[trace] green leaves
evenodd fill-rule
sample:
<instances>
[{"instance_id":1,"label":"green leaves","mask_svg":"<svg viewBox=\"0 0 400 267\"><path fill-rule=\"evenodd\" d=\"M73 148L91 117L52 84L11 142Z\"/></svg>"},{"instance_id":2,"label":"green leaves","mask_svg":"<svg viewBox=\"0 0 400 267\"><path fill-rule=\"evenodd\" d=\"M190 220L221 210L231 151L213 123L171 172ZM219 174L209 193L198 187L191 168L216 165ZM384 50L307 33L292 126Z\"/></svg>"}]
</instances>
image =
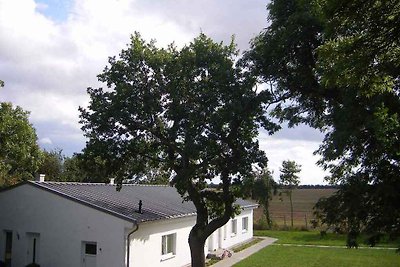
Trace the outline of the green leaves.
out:
<instances>
[{"instance_id":1,"label":"green leaves","mask_svg":"<svg viewBox=\"0 0 400 267\"><path fill-rule=\"evenodd\" d=\"M280 168L280 179L279 183L282 185L291 189L299 185L300 181L298 176L297 175L301 170L301 165L297 165L295 161L286 160L282 162L282 168Z\"/></svg>"},{"instance_id":2,"label":"green leaves","mask_svg":"<svg viewBox=\"0 0 400 267\"><path fill-rule=\"evenodd\" d=\"M265 81L274 84L278 93L286 98L286 102L278 103L272 114L283 120L288 120L290 127L303 122L325 131L325 138L318 151L323 157L319 164L331 171L329 182L342 184L342 191L323 204L327 222L334 223L328 217L337 218L342 223L363 224L371 231L385 230L394 233L400 233L400 225L397 221L400 201L397 193L400 186L400 161L399 152L400 142L399 99L400 81L400 31L395 21L400 21L400 2L394 0L382 1L334 1L329 0L303 1L299 0L287 1L275 0L269 5L271 25L253 41L252 50L247 54L255 69ZM355 207L350 196L355 189L354 180L361 187L360 194L368 200ZM384 215L381 210L392 210ZM387 192L383 193L382 188L386 188Z\"/></svg>"},{"instance_id":3,"label":"green leaves","mask_svg":"<svg viewBox=\"0 0 400 267\"><path fill-rule=\"evenodd\" d=\"M35 130L29 122L28 117L29 113L23 110L18 106L14 108L11 103L2 102L0 105L0 186L4 186L11 185L24 180L32 179L34 176L40 162L41 152L37 143L37 138Z\"/></svg>"}]
</instances>

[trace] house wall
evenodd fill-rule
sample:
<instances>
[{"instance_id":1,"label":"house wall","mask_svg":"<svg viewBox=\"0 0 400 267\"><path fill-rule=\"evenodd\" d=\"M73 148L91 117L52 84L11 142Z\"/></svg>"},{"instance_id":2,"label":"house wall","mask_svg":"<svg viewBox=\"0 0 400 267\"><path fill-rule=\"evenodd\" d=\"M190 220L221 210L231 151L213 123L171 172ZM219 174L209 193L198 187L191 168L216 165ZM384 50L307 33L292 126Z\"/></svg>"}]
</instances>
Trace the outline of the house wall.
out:
<instances>
[{"instance_id":1,"label":"house wall","mask_svg":"<svg viewBox=\"0 0 400 267\"><path fill-rule=\"evenodd\" d=\"M193 216L145 223L139 225L139 230L131 235L130 244L131 251L130 256L130 267L137 266L149 267L156 266L169 266L178 267L190 263L190 251L188 243L188 239L189 233L195 221L195 217ZM175 250L176 254L171 257L163 257L162 252L162 235L176 234Z\"/></svg>"},{"instance_id":2,"label":"house wall","mask_svg":"<svg viewBox=\"0 0 400 267\"><path fill-rule=\"evenodd\" d=\"M32 237L32 233L40 234L37 263L42 267L59 267L82 266L82 241L97 242L97 252L96 259L97 267L124 266L125 246L124 229L132 227L131 223L92 208L80 204L31 185L27 184L0 193L0 260L4 260L5 244L5 230L13 231L12 254L12 267L22 267L31 262L31 255L27 256L30 246L28 240Z\"/></svg>"},{"instance_id":3,"label":"house wall","mask_svg":"<svg viewBox=\"0 0 400 267\"><path fill-rule=\"evenodd\" d=\"M229 248L249 240L253 237L253 209L245 209L238 215L234 218L237 222L237 234L232 234L232 219L225 225L221 228L220 232L222 236L218 238L218 230L213 233L214 237L214 249L219 247L218 244L218 239L221 238L222 244L222 248ZM242 218L248 217L248 230L246 231L242 230ZM224 230L227 234L225 236Z\"/></svg>"},{"instance_id":4,"label":"house wall","mask_svg":"<svg viewBox=\"0 0 400 267\"><path fill-rule=\"evenodd\" d=\"M191 229L195 223L195 216L187 217L151 222L140 224L138 231L131 235L130 244L130 266L150 266L148 267L157 266L174 267L186 265L191 263L190 250L188 242L188 237ZM220 248L228 248L248 240L252 238L253 234L253 209L246 209L236 216L237 222L237 235L231 235L231 219L226 225L217 230L210 236L206 242L205 249L206 254ZM176 234L176 254L170 257L164 257L162 254L162 235ZM248 217L248 231L242 232L242 217ZM224 227L226 227L227 235L224 237Z\"/></svg>"}]
</instances>

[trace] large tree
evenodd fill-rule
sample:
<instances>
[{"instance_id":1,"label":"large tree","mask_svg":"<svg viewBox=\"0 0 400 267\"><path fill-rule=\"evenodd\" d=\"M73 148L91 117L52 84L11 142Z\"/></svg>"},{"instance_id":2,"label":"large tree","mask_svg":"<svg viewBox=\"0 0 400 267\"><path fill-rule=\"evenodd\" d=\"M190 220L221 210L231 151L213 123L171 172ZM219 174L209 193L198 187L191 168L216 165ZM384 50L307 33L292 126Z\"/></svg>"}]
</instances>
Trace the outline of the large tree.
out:
<instances>
[{"instance_id":1,"label":"large tree","mask_svg":"<svg viewBox=\"0 0 400 267\"><path fill-rule=\"evenodd\" d=\"M281 186L284 193L289 197L291 214L291 226L293 229L293 207L292 194L294 189L298 186L300 182L300 178L297 174L301 171L301 165L299 165L294 161L286 160L282 162L282 168L280 168L280 173L281 171L279 183Z\"/></svg>"},{"instance_id":2,"label":"large tree","mask_svg":"<svg viewBox=\"0 0 400 267\"><path fill-rule=\"evenodd\" d=\"M205 266L204 244L207 238L217 229L225 224L237 211L234 202L241 192L239 188L244 178L252 174L253 165L258 165L262 168L267 162L266 156L259 148L257 137L259 126L264 127L271 133L277 129L276 125L265 117L266 102L272 101L269 91L256 89L256 79L250 75L242 65L236 63L237 51L233 42L228 45L214 42L202 33L194 41L180 49L172 45L165 49L157 48L154 42L146 42L136 33L131 39L130 45L120 53L119 57L111 57L103 73L98 76L100 81L106 83L108 89L87 89L91 99L88 109L81 109L83 128L89 140L84 152L98 158L106 177L117 177L117 181L120 185L123 179L130 179L146 174L147 170L154 168L166 174L183 198L193 202L197 212L196 222L190 233L188 242L191 250L192 266ZM216 178L220 179L219 187L215 190L207 189L207 183Z\"/></svg>"},{"instance_id":3,"label":"large tree","mask_svg":"<svg viewBox=\"0 0 400 267\"><path fill-rule=\"evenodd\" d=\"M374 232L400 233L400 197L398 193L400 189L400 62L400 2L395 0L381 1L345 1L330 0L326 1L276 0L268 4L270 25L252 42L252 50L247 53L247 58L253 63L252 68L267 82L271 82L278 93L288 99L278 105L274 113L282 120L286 119L293 125L304 122L325 132L325 138L318 152L324 157L320 164L331 171L330 182L344 185L332 201L340 202L343 207L355 207L351 212L347 209L335 210L324 209L327 217L343 211L341 218L349 230L359 226L364 230ZM350 197L354 181L363 188L364 207L354 206ZM357 212L358 208L364 210L366 214ZM331 207L335 205L323 205L319 207Z\"/></svg>"},{"instance_id":4,"label":"large tree","mask_svg":"<svg viewBox=\"0 0 400 267\"><path fill-rule=\"evenodd\" d=\"M37 143L37 138L35 130L29 122L28 117L29 113L25 111L20 107L13 107L11 103L3 102L0 105L0 187L11 185L22 181L34 178L40 162L41 156L41 152Z\"/></svg>"}]
</instances>

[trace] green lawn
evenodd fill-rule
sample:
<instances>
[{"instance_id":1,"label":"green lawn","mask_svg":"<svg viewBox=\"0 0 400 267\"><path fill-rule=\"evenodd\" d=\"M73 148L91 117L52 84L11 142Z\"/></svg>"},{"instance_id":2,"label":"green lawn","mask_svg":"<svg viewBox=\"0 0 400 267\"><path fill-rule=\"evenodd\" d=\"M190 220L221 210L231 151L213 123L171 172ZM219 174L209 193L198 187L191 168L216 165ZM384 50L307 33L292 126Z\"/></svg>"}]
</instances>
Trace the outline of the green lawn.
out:
<instances>
[{"instance_id":1,"label":"green lawn","mask_svg":"<svg viewBox=\"0 0 400 267\"><path fill-rule=\"evenodd\" d=\"M346 235L341 235L332 233L328 233L322 238L319 231L283 231L261 230L257 230L253 232L255 236L264 236L273 237L278 239L277 243L284 244L292 244L315 245L340 246L346 246ZM389 242L386 240L382 240L382 243L378 244L377 247L398 247L400 243L396 242ZM359 246L365 246L364 241L365 237L360 237L358 241Z\"/></svg>"},{"instance_id":2,"label":"green lawn","mask_svg":"<svg viewBox=\"0 0 400 267\"><path fill-rule=\"evenodd\" d=\"M233 266L240 267L255 267L259 266L266 267L270 266L277 267L317 267L321 266L326 267L383 267L400 267L400 255L397 254L392 250L360 249L332 248L297 247L285 247L276 245L272 245L265 248Z\"/></svg>"},{"instance_id":3,"label":"green lawn","mask_svg":"<svg viewBox=\"0 0 400 267\"><path fill-rule=\"evenodd\" d=\"M372 249L368 248L358 249L336 248L303 247L289 246L282 246L279 244L310 245L341 246L345 246L345 235L340 235L329 233L321 239L319 232L313 231L308 232L292 231L255 231L255 235L274 237L279 239L276 244L267 247L247 258L234 266L240 267L241 266L261 266L266 267L270 266L279 267L317 267L321 266L326 267L366 267L380 267L382 266L389 267L393 266L400 267L400 255L393 250L383 249ZM398 247L398 243L386 243L382 246Z\"/></svg>"}]
</instances>

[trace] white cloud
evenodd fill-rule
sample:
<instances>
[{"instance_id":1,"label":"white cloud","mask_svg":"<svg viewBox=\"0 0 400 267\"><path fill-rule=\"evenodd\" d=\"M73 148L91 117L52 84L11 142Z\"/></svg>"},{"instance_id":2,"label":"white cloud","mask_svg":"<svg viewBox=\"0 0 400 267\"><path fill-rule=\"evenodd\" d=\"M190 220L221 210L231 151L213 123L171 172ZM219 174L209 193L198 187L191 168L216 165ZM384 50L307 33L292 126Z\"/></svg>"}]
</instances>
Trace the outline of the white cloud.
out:
<instances>
[{"instance_id":1,"label":"white cloud","mask_svg":"<svg viewBox=\"0 0 400 267\"><path fill-rule=\"evenodd\" d=\"M40 144L45 145L49 145L53 144L52 140L50 138L46 137L42 138L39 140L39 142Z\"/></svg>"},{"instance_id":2,"label":"white cloud","mask_svg":"<svg viewBox=\"0 0 400 267\"><path fill-rule=\"evenodd\" d=\"M276 181L279 181L280 169L284 160L294 160L296 163L301 165L301 171L299 174L301 184L326 184L323 178L329 174L315 164L321 157L317 155L313 155L313 152L318 149L320 142L301 140L278 139L273 136L269 136L263 133L259 135L260 148L266 152L269 160L268 165L269 169L273 171L273 176Z\"/></svg>"}]
</instances>

